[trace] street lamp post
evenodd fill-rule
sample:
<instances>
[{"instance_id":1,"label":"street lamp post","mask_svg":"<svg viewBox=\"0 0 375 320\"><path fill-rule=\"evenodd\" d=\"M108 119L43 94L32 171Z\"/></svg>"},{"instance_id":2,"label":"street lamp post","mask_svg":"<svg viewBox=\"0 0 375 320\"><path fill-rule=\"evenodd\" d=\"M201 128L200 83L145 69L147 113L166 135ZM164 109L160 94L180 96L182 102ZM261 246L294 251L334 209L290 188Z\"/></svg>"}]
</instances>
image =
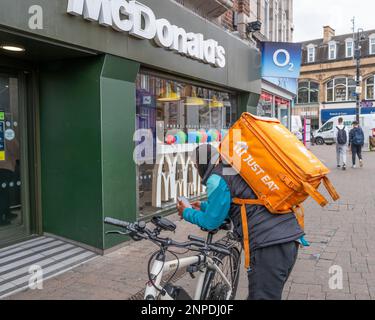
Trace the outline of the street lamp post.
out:
<instances>
[{"instance_id":1,"label":"street lamp post","mask_svg":"<svg viewBox=\"0 0 375 320\"><path fill-rule=\"evenodd\" d=\"M359 124L360 119L361 107L360 95L361 93L361 75L360 71L361 65L361 46L360 41L362 40L363 36L363 29L358 29L357 34L355 41L355 56L354 54L356 61L356 120Z\"/></svg>"}]
</instances>

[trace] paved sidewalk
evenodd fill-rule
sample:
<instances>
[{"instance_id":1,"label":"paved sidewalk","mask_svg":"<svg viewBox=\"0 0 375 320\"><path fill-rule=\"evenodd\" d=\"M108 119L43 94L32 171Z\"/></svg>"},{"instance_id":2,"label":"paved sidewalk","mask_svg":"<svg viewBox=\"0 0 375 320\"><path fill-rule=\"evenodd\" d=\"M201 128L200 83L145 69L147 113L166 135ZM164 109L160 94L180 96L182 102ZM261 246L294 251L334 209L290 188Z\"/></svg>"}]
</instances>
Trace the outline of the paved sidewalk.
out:
<instances>
[{"instance_id":1,"label":"paved sidewalk","mask_svg":"<svg viewBox=\"0 0 375 320\"><path fill-rule=\"evenodd\" d=\"M375 153L364 153L365 167L361 169L349 169L345 172L335 169L335 146L313 147L313 152L332 169L331 179L343 198L337 203L333 203L323 209L310 200L306 204L306 231L308 240L312 243L311 247L300 251L298 261L284 291L284 299L294 300L303 299L375 299L375 193L374 189L375 169ZM143 289L147 280L146 272L148 257L157 248L147 241L129 244L120 250L94 260L44 283L44 289L35 291L30 290L13 295L7 299L128 299ZM170 217L177 222L178 228L174 238L178 240L186 240L187 234L205 235L197 228L179 220L177 215ZM329 267L337 265L343 268L343 290L333 290L329 289ZM247 295L247 281L245 271L242 269L237 299L245 299ZM179 282L191 292L194 284L190 276L185 275Z\"/></svg>"}]
</instances>

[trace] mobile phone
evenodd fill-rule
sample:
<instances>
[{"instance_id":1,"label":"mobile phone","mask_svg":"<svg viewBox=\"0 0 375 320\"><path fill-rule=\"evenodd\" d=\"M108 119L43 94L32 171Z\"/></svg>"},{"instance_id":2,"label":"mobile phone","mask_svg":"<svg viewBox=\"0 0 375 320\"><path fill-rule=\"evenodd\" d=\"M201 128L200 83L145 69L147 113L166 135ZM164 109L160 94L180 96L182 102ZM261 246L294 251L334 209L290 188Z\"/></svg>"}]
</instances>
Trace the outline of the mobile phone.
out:
<instances>
[{"instance_id":1,"label":"mobile phone","mask_svg":"<svg viewBox=\"0 0 375 320\"><path fill-rule=\"evenodd\" d=\"M185 206L185 207L192 208L192 207L189 201L186 197L180 196L182 197L178 197L178 201L182 202Z\"/></svg>"}]
</instances>

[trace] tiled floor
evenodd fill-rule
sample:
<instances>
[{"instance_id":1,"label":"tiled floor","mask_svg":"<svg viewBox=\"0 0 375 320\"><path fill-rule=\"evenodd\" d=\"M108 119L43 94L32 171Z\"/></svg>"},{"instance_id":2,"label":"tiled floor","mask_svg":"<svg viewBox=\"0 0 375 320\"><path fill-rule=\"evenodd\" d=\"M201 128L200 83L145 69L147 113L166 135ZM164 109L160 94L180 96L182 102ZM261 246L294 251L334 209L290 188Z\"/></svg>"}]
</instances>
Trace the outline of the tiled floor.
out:
<instances>
[{"instance_id":1,"label":"tiled floor","mask_svg":"<svg viewBox=\"0 0 375 320\"><path fill-rule=\"evenodd\" d=\"M68 270L96 257L95 253L62 241L49 237L40 237L5 248L0 249L0 299L28 287L31 278L33 274L33 270L43 270L42 276L44 280Z\"/></svg>"}]
</instances>

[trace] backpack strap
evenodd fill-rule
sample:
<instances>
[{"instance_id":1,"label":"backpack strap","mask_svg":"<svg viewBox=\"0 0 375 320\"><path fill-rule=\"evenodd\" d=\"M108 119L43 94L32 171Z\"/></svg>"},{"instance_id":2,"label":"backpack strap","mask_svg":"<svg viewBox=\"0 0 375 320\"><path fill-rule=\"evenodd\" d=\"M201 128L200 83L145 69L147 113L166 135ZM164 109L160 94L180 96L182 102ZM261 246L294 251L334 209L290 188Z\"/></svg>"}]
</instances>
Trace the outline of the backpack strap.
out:
<instances>
[{"instance_id":1,"label":"backpack strap","mask_svg":"<svg viewBox=\"0 0 375 320\"><path fill-rule=\"evenodd\" d=\"M234 198L233 201L234 204L241 206L241 217L242 221L243 237L243 242L245 257L245 267L248 271L250 268L251 263L250 258L250 245L249 234L248 223L246 205L264 205L264 201L257 199L258 200L252 199L244 199Z\"/></svg>"},{"instance_id":2,"label":"backpack strap","mask_svg":"<svg viewBox=\"0 0 375 320\"><path fill-rule=\"evenodd\" d=\"M299 205L292 208L292 209L296 217L297 221L299 225L302 229L303 231L305 228L305 220L304 207L301 205Z\"/></svg>"},{"instance_id":3,"label":"backpack strap","mask_svg":"<svg viewBox=\"0 0 375 320\"><path fill-rule=\"evenodd\" d=\"M305 192L315 200L319 205L323 207L327 205L328 203L327 199L320 193L319 193L317 189L315 188L310 184L302 181L303 188Z\"/></svg>"},{"instance_id":4,"label":"backpack strap","mask_svg":"<svg viewBox=\"0 0 375 320\"><path fill-rule=\"evenodd\" d=\"M340 196L327 176L326 175L323 179L323 182L327 190L334 201L336 201L340 199Z\"/></svg>"}]
</instances>

